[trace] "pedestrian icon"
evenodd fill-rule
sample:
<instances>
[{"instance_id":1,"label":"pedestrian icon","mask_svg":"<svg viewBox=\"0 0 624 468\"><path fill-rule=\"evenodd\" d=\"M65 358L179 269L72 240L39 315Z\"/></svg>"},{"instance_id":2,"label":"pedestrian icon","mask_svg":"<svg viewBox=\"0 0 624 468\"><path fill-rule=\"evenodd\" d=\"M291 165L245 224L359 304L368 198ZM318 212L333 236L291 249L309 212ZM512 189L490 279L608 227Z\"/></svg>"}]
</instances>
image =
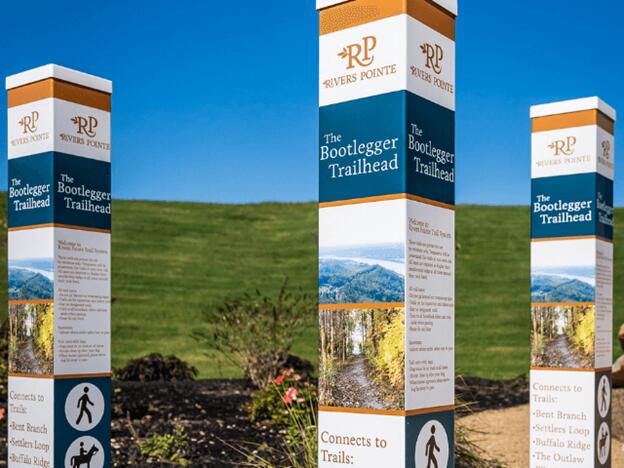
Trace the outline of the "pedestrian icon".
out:
<instances>
[{"instance_id":1,"label":"pedestrian icon","mask_svg":"<svg viewBox=\"0 0 624 468\"><path fill-rule=\"evenodd\" d=\"M89 436L84 436L74 441L67 450L65 458L65 468L103 468L105 460L103 448L98 440Z\"/></svg>"},{"instance_id":2,"label":"pedestrian icon","mask_svg":"<svg viewBox=\"0 0 624 468\"><path fill-rule=\"evenodd\" d=\"M431 436L426 446L425 454L428 459L427 464L427 468L438 468L438 462L436 456L435 451L440 452L440 449L436 441L435 434L436 430L435 425L431 424ZM431 466L433 463L433 467Z\"/></svg>"},{"instance_id":3,"label":"pedestrian icon","mask_svg":"<svg viewBox=\"0 0 624 468\"><path fill-rule=\"evenodd\" d=\"M79 416L76 422L76 425L80 425L80 423L84 415L86 414L88 418L89 424L92 424L92 414L89 410L88 406L95 406L95 404L90 400L88 395L89 391L89 387L85 385L84 390L84 394L79 398L77 406L79 408L80 412Z\"/></svg>"},{"instance_id":4,"label":"pedestrian icon","mask_svg":"<svg viewBox=\"0 0 624 468\"><path fill-rule=\"evenodd\" d=\"M609 379L605 374L600 380L597 391L597 405L600 416L603 418L607 417L610 409L611 403L611 385Z\"/></svg>"},{"instance_id":5,"label":"pedestrian icon","mask_svg":"<svg viewBox=\"0 0 624 468\"><path fill-rule=\"evenodd\" d=\"M439 420L430 420L421 429L416 442L415 455L415 468L447 468L450 455L450 449L447 431Z\"/></svg>"},{"instance_id":6,"label":"pedestrian icon","mask_svg":"<svg viewBox=\"0 0 624 468\"><path fill-rule=\"evenodd\" d=\"M66 399L65 406L65 412L68 423L75 429L82 432L91 430L99 424L104 414L105 408L105 401L102 393L95 385L87 383L82 383L73 388L69 393Z\"/></svg>"}]
</instances>

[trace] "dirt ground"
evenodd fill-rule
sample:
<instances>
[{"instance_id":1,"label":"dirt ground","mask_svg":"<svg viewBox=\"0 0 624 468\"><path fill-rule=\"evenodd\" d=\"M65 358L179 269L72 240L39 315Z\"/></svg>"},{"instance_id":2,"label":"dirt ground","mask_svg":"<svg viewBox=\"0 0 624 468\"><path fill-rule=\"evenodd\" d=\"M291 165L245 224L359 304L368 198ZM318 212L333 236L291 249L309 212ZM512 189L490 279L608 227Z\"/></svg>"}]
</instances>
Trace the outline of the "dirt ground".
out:
<instances>
[{"instance_id":1,"label":"dirt ground","mask_svg":"<svg viewBox=\"0 0 624 468\"><path fill-rule=\"evenodd\" d=\"M488 410L464 417L460 422L477 432L473 436L473 440L490 456L497 459L507 467L512 468L526 468L529 464L529 439L528 435L529 425L529 407L527 404L506 409ZM614 392L614 407L613 421L614 437L612 451L612 467L624 467L624 429L621 422L624 418L624 388Z\"/></svg>"}]
</instances>

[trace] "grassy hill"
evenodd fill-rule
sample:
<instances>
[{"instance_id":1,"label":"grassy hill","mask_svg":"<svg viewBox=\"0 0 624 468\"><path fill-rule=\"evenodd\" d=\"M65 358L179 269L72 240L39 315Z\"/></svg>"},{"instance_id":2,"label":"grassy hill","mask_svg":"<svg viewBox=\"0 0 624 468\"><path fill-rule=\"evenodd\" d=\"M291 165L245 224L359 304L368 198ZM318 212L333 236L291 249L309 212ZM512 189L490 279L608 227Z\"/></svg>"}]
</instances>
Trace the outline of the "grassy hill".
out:
<instances>
[{"instance_id":1,"label":"grassy hill","mask_svg":"<svg viewBox=\"0 0 624 468\"><path fill-rule=\"evenodd\" d=\"M259 288L263 293L277 290L287 276L292 287L316 295L317 271L317 208L315 204L291 204L225 205L155 202L115 201L113 209L113 364L118 367L132 357L154 351L175 354L199 367L203 377L236 376L241 372L227 363L221 363L201 351L189 335L201 324L203 311L216 309L225 300ZM460 373L497 378L512 377L527 371L529 359L529 209L524 207L459 206L457 212L457 369ZM295 353L316 361L316 329L313 325L298 338ZM624 268L616 268L615 293L616 323L624 322ZM6 284L6 235L0 238L0 284ZM0 199L1 223L6 230L6 195ZM6 289L0 287L0 302L6 305ZM617 231L617 246L624 240L624 231ZM616 248L616 264L621 265L621 256ZM618 216L624 215L624 210L618 210Z\"/></svg>"}]
</instances>

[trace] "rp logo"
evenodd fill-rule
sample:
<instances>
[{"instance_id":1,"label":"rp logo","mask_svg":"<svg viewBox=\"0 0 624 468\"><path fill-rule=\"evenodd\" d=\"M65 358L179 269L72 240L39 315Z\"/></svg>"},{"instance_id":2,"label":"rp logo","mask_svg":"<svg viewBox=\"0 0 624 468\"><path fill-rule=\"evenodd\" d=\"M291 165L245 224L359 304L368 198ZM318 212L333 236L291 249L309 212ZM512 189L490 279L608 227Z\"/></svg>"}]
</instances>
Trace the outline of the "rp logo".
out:
<instances>
[{"instance_id":1,"label":"rp logo","mask_svg":"<svg viewBox=\"0 0 624 468\"><path fill-rule=\"evenodd\" d=\"M601 144L603 151L603 157L605 158L609 158L611 153L611 145L610 141L606 140L601 143Z\"/></svg>"},{"instance_id":2,"label":"rp logo","mask_svg":"<svg viewBox=\"0 0 624 468\"><path fill-rule=\"evenodd\" d=\"M98 125L98 121L96 117L91 116L85 117L79 116L75 116L71 120L77 127L77 134L84 134L92 138L96 136L96 132L95 129Z\"/></svg>"},{"instance_id":3,"label":"rp logo","mask_svg":"<svg viewBox=\"0 0 624 468\"><path fill-rule=\"evenodd\" d=\"M27 115L21 118L22 119L18 122L23 130L23 134L31 133L35 133L37 129L37 122L39 118L39 113L36 111L32 111L30 115Z\"/></svg>"},{"instance_id":4,"label":"rp logo","mask_svg":"<svg viewBox=\"0 0 624 468\"><path fill-rule=\"evenodd\" d=\"M573 154L575 150L574 147L577 141L576 137L570 136L564 139L554 141L547 146L554 151L554 156L560 156L562 155L569 156Z\"/></svg>"},{"instance_id":5,"label":"rp logo","mask_svg":"<svg viewBox=\"0 0 624 468\"><path fill-rule=\"evenodd\" d=\"M373 36L362 37L360 42L348 45L342 49L338 56L343 59L347 59L348 64L346 69L353 69L358 65L362 67L369 67L374 61L376 57L370 53L377 47L377 38Z\"/></svg>"},{"instance_id":6,"label":"rp logo","mask_svg":"<svg viewBox=\"0 0 624 468\"><path fill-rule=\"evenodd\" d=\"M426 62L425 64L426 68L432 69L436 74L440 74L442 71L442 62L444 58L444 52L441 46L437 44L432 45L428 43L423 43L420 47L422 52L426 57Z\"/></svg>"}]
</instances>

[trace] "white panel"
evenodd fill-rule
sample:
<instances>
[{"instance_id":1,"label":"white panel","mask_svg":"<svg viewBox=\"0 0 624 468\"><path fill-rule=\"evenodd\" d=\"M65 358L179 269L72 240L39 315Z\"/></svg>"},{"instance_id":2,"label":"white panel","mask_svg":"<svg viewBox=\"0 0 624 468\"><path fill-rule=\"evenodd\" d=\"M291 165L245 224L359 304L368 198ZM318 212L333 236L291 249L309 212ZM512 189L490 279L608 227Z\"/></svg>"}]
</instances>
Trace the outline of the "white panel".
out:
<instances>
[{"instance_id":1,"label":"white panel","mask_svg":"<svg viewBox=\"0 0 624 468\"><path fill-rule=\"evenodd\" d=\"M454 225L455 218L454 211L408 200L407 210L406 279L406 362L405 368L406 402L406 410L422 409L443 406L453 405L455 384L454 369L454 259L455 242Z\"/></svg>"},{"instance_id":2,"label":"white panel","mask_svg":"<svg viewBox=\"0 0 624 468\"><path fill-rule=\"evenodd\" d=\"M530 468L560 468L564 466L594 467L595 373L588 372L532 370L530 374L531 399L530 408L531 417L530 430Z\"/></svg>"},{"instance_id":3,"label":"white panel","mask_svg":"<svg viewBox=\"0 0 624 468\"><path fill-rule=\"evenodd\" d=\"M110 162L111 146L111 120L109 112L55 98L50 98L19 106L8 108L8 151L9 159L52 151L56 151L103 161Z\"/></svg>"},{"instance_id":4,"label":"white panel","mask_svg":"<svg viewBox=\"0 0 624 468\"><path fill-rule=\"evenodd\" d=\"M316 6L318 10L332 6L338 5L344 3L345 3L352 0L317 0L316 2Z\"/></svg>"},{"instance_id":5,"label":"white panel","mask_svg":"<svg viewBox=\"0 0 624 468\"><path fill-rule=\"evenodd\" d=\"M55 98L54 108L55 118L55 129L54 142L56 151L103 161L110 162L111 146L111 122L110 113L105 111Z\"/></svg>"},{"instance_id":6,"label":"white panel","mask_svg":"<svg viewBox=\"0 0 624 468\"><path fill-rule=\"evenodd\" d=\"M6 77L6 89L10 89L22 86L38 81L50 78L55 78L104 92L110 94L112 93L112 82L106 79L54 64L49 64Z\"/></svg>"},{"instance_id":7,"label":"white panel","mask_svg":"<svg viewBox=\"0 0 624 468\"><path fill-rule=\"evenodd\" d=\"M597 137L596 141L597 145L597 172L611 180L615 179L614 178L615 148L615 141L614 136L600 127L597 127Z\"/></svg>"},{"instance_id":8,"label":"white panel","mask_svg":"<svg viewBox=\"0 0 624 468\"><path fill-rule=\"evenodd\" d=\"M600 369L611 367L613 359L613 278L613 243L598 240L596 243L596 308L595 325L596 329L595 344L595 367Z\"/></svg>"},{"instance_id":9,"label":"white panel","mask_svg":"<svg viewBox=\"0 0 624 468\"><path fill-rule=\"evenodd\" d=\"M451 13L457 17L458 11L458 4L457 0L431 0L432 2L437 4ZM317 0L316 5L317 9L321 9L345 3L351 0ZM380 0L380 2L383 1L385 0Z\"/></svg>"},{"instance_id":10,"label":"white panel","mask_svg":"<svg viewBox=\"0 0 624 468\"><path fill-rule=\"evenodd\" d=\"M49 98L18 106L8 108L8 157L9 159L52 151L54 144L54 99Z\"/></svg>"},{"instance_id":11,"label":"white panel","mask_svg":"<svg viewBox=\"0 0 624 468\"><path fill-rule=\"evenodd\" d=\"M617 115L614 109L598 97L587 97L589 98L584 98L532 106L530 110L530 114L531 118L541 117L560 114L597 109L609 117L613 120L616 120Z\"/></svg>"},{"instance_id":12,"label":"white panel","mask_svg":"<svg viewBox=\"0 0 624 468\"><path fill-rule=\"evenodd\" d=\"M407 42L407 15L400 15L320 36L319 91L320 106L324 106L405 89Z\"/></svg>"},{"instance_id":13,"label":"white panel","mask_svg":"<svg viewBox=\"0 0 624 468\"><path fill-rule=\"evenodd\" d=\"M409 91L430 101L445 107L451 110L455 110L455 42L413 18L408 16L408 39L407 87Z\"/></svg>"},{"instance_id":14,"label":"white panel","mask_svg":"<svg viewBox=\"0 0 624 468\"><path fill-rule=\"evenodd\" d=\"M593 125L536 133L532 133L532 166L531 177L536 178L596 172L598 168L596 151L597 145L597 126ZM612 172L602 174L612 179Z\"/></svg>"},{"instance_id":15,"label":"white panel","mask_svg":"<svg viewBox=\"0 0 624 468\"><path fill-rule=\"evenodd\" d=\"M9 413L8 438L8 458L9 466L30 466L53 467L54 449L53 439L54 429L54 380L19 377L9 377L9 384L10 390L8 400Z\"/></svg>"},{"instance_id":16,"label":"white panel","mask_svg":"<svg viewBox=\"0 0 624 468\"><path fill-rule=\"evenodd\" d=\"M329 34L320 36L319 90L320 106L324 106L397 91L408 90L417 95L450 109L455 110L455 42L411 17L403 14Z\"/></svg>"},{"instance_id":17,"label":"white panel","mask_svg":"<svg viewBox=\"0 0 624 468\"><path fill-rule=\"evenodd\" d=\"M319 411L318 431L319 437L319 468L334 468L338 466L352 466L360 468L405 467L405 418L395 416L327 412ZM384 449L375 444L382 439L386 444Z\"/></svg>"},{"instance_id":18,"label":"white panel","mask_svg":"<svg viewBox=\"0 0 624 468\"><path fill-rule=\"evenodd\" d=\"M60 375L106 373L110 373L110 280L110 234L68 229L56 228L55 235L55 374Z\"/></svg>"}]
</instances>

